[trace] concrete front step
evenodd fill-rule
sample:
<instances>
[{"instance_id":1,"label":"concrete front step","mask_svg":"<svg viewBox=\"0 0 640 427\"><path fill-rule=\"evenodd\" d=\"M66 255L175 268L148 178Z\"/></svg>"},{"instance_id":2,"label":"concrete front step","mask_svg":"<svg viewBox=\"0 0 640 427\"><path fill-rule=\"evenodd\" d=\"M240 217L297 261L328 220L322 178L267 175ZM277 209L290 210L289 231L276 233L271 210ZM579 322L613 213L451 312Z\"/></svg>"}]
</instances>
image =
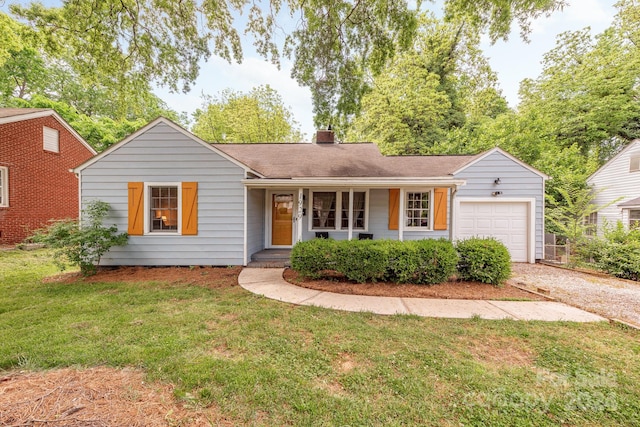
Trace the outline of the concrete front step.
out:
<instances>
[{"instance_id":1,"label":"concrete front step","mask_svg":"<svg viewBox=\"0 0 640 427\"><path fill-rule=\"evenodd\" d=\"M287 258L287 260L268 260L252 261L247 264L247 268L283 268L290 267L290 262Z\"/></svg>"}]
</instances>

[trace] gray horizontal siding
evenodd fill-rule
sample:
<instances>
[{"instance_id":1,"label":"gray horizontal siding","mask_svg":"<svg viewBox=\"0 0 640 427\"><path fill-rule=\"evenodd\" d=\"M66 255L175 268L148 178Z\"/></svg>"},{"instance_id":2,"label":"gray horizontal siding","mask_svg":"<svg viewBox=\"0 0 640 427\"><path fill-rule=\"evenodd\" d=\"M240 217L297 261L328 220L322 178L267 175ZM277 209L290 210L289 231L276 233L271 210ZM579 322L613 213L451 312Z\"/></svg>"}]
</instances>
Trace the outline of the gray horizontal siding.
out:
<instances>
[{"instance_id":1,"label":"gray horizontal siding","mask_svg":"<svg viewBox=\"0 0 640 427\"><path fill-rule=\"evenodd\" d=\"M120 231L127 231L128 182L198 182L198 236L160 235L130 236L128 245L112 249L102 259L102 265L240 265L244 263L244 189L241 181L244 177L244 170L222 156L164 124L160 123L102 158L82 171L81 187L83 204L98 198L110 204L111 212L105 223L117 225Z\"/></svg>"},{"instance_id":2,"label":"gray horizontal siding","mask_svg":"<svg viewBox=\"0 0 640 427\"><path fill-rule=\"evenodd\" d=\"M264 248L265 236L265 196L266 190L260 189L253 189L248 191L248 208L247 228L248 230L247 243L248 257Z\"/></svg>"},{"instance_id":3,"label":"gray horizontal siding","mask_svg":"<svg viewBox=\"0 0 640 427\"><path fill-rule=\"evenodd\" d=\"M510 198L535 198L535 239L535 259L543 259L544 225L544 179L539 175L519 164L500 152L495 152L465 169L454 177L466 179L466 185L460 187L456 196L458 199L471 198L491 198L493 192L498 191L503 192L498 197L502 200ZM496 185L494 182L496 178L500 178L500 184Z\"/></svg>"}]
</instances>

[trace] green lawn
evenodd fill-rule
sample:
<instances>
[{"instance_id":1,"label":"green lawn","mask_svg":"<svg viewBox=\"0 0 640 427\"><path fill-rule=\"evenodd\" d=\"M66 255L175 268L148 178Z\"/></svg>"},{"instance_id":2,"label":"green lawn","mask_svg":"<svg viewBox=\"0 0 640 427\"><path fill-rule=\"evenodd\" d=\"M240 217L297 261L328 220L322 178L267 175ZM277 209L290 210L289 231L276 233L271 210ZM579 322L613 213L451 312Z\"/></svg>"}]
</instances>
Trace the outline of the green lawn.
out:
<instances>
[{"instance_id":1,"label":"green lawn","mask_svg":"<svg viewBox=\"0 0 640 427\"><path fill-rule=\"evenodd\" d=\"M36 370L67 366L133 366L146 370L149 380L175 383L178 399L195 399L203 405L214 404L232 421L252 425L474 425L503 426L528 425L640 425L640 333L604 323L591 324L508 321L430 319L411 316L383 316L295 306L264 299L237 287L214 290L195 286L171 286L161 283L126 284L120 283L78 284L42 283L41 278L56 272L44 250L0 252L0 371L18 369Z\"/></svg>"}]
</instances>

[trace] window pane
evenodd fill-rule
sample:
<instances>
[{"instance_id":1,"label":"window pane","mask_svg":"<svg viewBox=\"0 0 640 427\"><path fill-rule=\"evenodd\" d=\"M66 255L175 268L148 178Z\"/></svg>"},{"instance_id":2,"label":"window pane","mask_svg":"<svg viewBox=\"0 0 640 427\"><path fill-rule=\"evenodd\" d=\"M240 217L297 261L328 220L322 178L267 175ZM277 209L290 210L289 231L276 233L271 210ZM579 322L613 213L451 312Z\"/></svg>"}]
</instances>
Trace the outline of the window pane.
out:
<instances>
[{"instance_id":1,"label":"window pane","mask_svg":"<svg viewBox=\"0 0 640 427\"><path fill-rule=\"evenodd\" d=\"M407 193L406 216L406 225L409 227L421 227L428 228L430 225L430 192L412 192Z\"/></svg>"},{"instance_id":2,"label":"window pane","mask_svg":"<svg viewBox=\"0 0 640 427\"><path fill-rule=\"evenodd\" d=\"M151 231L177 231L178 227L178 190L176 186L170 187L151 187L150 216Z\"/></svg>"},{"instance_id":3,"label":"window pane","mask_svg":"<svg viewBox=\"0 0 640 427\"><path fill-rule=\"evenodd\" d=\"M336 192L313 192L312 209L312 228L317 229L336 229Z\"/></svg>"}]
</instances>

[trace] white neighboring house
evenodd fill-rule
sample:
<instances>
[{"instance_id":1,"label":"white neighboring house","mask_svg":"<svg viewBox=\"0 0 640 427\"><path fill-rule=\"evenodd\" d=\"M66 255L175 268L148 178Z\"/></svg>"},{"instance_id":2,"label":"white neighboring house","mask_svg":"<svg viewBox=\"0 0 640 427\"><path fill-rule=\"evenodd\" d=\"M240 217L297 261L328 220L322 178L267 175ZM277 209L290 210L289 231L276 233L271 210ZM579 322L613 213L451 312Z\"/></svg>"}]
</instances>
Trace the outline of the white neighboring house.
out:
<instances>
[{"instance_id":1,"label":"white neighboring house","mask_svg":"<svg viewBox=\"0 0 640 427\"><path fill-rule=\"evenodd\" d=\"M599 206L607 204L619 198L620 200L602 209L590 218L589 223L596 223L599 231L605 222L614 225L620 220L626 227L640 225L640 139L636 139L630 143L619 153L588 178L587 182L597 193L595 204Z\"/></svg>"}]
</instances>

